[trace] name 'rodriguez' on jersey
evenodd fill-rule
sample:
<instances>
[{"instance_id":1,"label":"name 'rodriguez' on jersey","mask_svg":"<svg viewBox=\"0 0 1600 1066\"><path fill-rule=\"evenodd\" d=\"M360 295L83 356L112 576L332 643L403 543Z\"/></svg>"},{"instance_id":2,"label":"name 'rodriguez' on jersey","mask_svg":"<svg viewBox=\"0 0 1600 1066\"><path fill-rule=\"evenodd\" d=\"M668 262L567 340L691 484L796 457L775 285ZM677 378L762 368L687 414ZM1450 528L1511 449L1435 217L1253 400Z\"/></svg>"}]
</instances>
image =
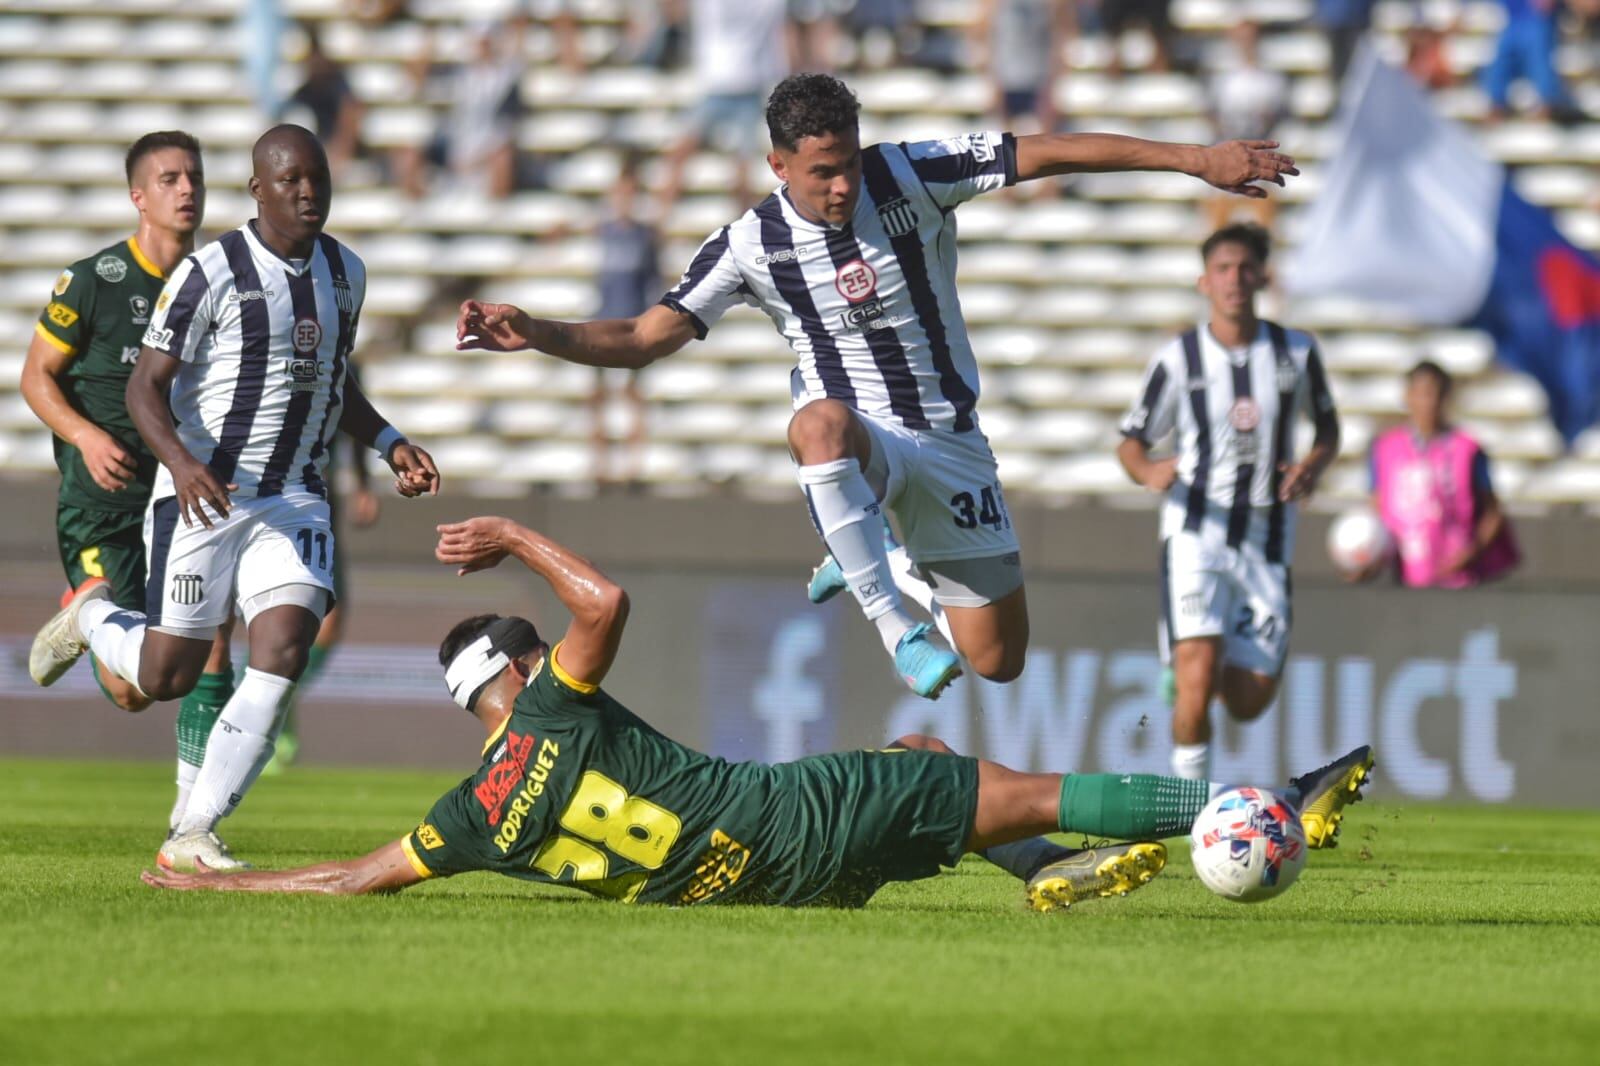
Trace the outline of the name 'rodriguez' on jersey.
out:
<instances>
[{"instance_id":1,"label":"name 'rodriguez' on jersey","mask_svg":"<svg viewBox=\"0 0 1600 1066\"><path fill-rule=\"evenodd\" d=\"M1017 181L1015 138L1009 134L985 132L942 140L868 146L862 150L863 187L851 220L840 227L814 223L799 215L784 186L704 242L681 281L660 302L690 316L701 339L728 308L741 301L766 311L799 359L792 383L796 409L821 397L838 400L867 415L895 420L910 428L966 432L977 426L978 371L956 291L956 205Z\"/></svg>"},{"instance_id":2,"label":"name 'rodriguez' on jersey","mask_svg":"<svg viewBox=\"0 0 1600 1066\"><path fill-rule=\"evenodd\" d=\"M215 470L221 482L238 484L235 496L266 498L296 484L325 497L326 445L338 428L345 379L365 290L365 268L359 257L329 235L320 235L309 259L292 263L265 246L249 222L187 257L174 272L157 301L142 344L182 361L169 395L177 434L186 451ZM157 499L176 493L170 471L161 466L152 495Z\"/></svg>"}]
</instances>

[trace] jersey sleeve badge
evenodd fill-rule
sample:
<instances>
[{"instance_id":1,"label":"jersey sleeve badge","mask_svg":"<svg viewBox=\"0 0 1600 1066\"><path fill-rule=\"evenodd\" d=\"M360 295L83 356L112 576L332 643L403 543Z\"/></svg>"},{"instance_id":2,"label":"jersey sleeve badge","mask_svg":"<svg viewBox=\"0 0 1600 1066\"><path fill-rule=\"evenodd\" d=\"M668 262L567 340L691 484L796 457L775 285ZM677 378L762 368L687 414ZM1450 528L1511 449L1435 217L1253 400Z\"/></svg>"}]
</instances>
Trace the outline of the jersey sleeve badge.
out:
<instances>
[{"instance_id":1,"label":"jersey sleeve badge","mask_svg":"<svg viewBox=\"0 0 1600 1066\"><path fill-rule=\"evenodd\" d=\"M53 288L53 296L59 297L65 294L70 287L74 277L74 272L70 269L64 269L58 277Z\"/></svg>"}]
</instances>

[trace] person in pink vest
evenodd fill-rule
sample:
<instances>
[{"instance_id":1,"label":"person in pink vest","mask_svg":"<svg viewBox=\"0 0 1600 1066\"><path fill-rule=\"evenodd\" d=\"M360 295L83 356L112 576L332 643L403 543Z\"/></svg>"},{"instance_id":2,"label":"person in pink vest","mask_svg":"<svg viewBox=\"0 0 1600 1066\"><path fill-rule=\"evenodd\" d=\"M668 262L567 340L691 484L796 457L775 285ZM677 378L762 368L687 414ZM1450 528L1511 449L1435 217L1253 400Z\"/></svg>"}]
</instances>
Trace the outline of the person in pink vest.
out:
<instances>
[{"instance_id":1,"label":"person in pink vest","mask_svg":"<svg viewBox=\"0 0 1600 1066\"><path fill-rule=\"evenodd\" d=\"M1400 581L1411 587L1463 588L1509 569L1516 561L1505 514L1493 490L1488 456L1470 434L1446 422L1446 407L1452 387L1451 375L1434 361L1424 360L1408 371L1405 398L1409 421L1380 435L1372 446L1371 465L1374 505L1396 546L1396 558L1381 560L1359 578L1372 578L1392 566Z\"/></svg>"}]
</instances>

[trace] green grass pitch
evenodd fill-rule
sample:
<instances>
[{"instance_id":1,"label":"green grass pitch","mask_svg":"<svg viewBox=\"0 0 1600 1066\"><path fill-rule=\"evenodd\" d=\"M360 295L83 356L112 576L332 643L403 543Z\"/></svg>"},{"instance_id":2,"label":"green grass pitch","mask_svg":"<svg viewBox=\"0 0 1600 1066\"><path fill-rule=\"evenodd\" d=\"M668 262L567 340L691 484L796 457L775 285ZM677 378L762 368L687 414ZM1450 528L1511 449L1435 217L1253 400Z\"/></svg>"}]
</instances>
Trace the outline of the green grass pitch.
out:
<instances>
[{"instance_id":1,"label":"green grass pitch","mask_svg":"<svg viewBox=\"0 0 1600 1066\"><path fill-rule=\"evenodd\" d=\"M1600 1052L1600 815L1367 803L1353 809L1339 851L1319 853L1288 895L1255 907L1215 899L1193 878L1181 840L1167 872L1145 890L1045 917L1024 911L1016 881L971 858L951 875L884 891L865 911L629 908L483 874L423 885L397 897L344 899L156 893L135 878L152 859L170 798L169 767L143 764L0 762L0 1063L586 1063L1116 1063L1594 1063ZM225 830L235 852L262 865L295 865L354 854L401 835L453 779L430 773L303 770L264 782Z\"/></svg>"}]
</instances>

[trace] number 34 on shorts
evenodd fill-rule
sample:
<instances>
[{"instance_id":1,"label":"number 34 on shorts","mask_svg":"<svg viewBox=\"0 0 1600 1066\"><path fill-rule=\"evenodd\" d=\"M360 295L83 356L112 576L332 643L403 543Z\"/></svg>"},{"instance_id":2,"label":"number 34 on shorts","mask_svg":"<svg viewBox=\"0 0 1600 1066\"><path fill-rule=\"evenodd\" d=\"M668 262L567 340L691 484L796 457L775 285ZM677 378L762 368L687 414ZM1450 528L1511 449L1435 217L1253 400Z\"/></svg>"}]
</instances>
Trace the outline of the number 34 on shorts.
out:
<instances>
[{"instance_id":1,"label":"number 34 on shorts","mask_svg":"<svg viewBox=\"0 0 1600 1066\"><path fill-rule=\"evenodd\" d=\"M997 531L1012 527L999 484L984 485L977 493L964 491L954 494L949 500L955 526L960 529L973 529L981 524Z\"/></svg>"}]
</instances>

